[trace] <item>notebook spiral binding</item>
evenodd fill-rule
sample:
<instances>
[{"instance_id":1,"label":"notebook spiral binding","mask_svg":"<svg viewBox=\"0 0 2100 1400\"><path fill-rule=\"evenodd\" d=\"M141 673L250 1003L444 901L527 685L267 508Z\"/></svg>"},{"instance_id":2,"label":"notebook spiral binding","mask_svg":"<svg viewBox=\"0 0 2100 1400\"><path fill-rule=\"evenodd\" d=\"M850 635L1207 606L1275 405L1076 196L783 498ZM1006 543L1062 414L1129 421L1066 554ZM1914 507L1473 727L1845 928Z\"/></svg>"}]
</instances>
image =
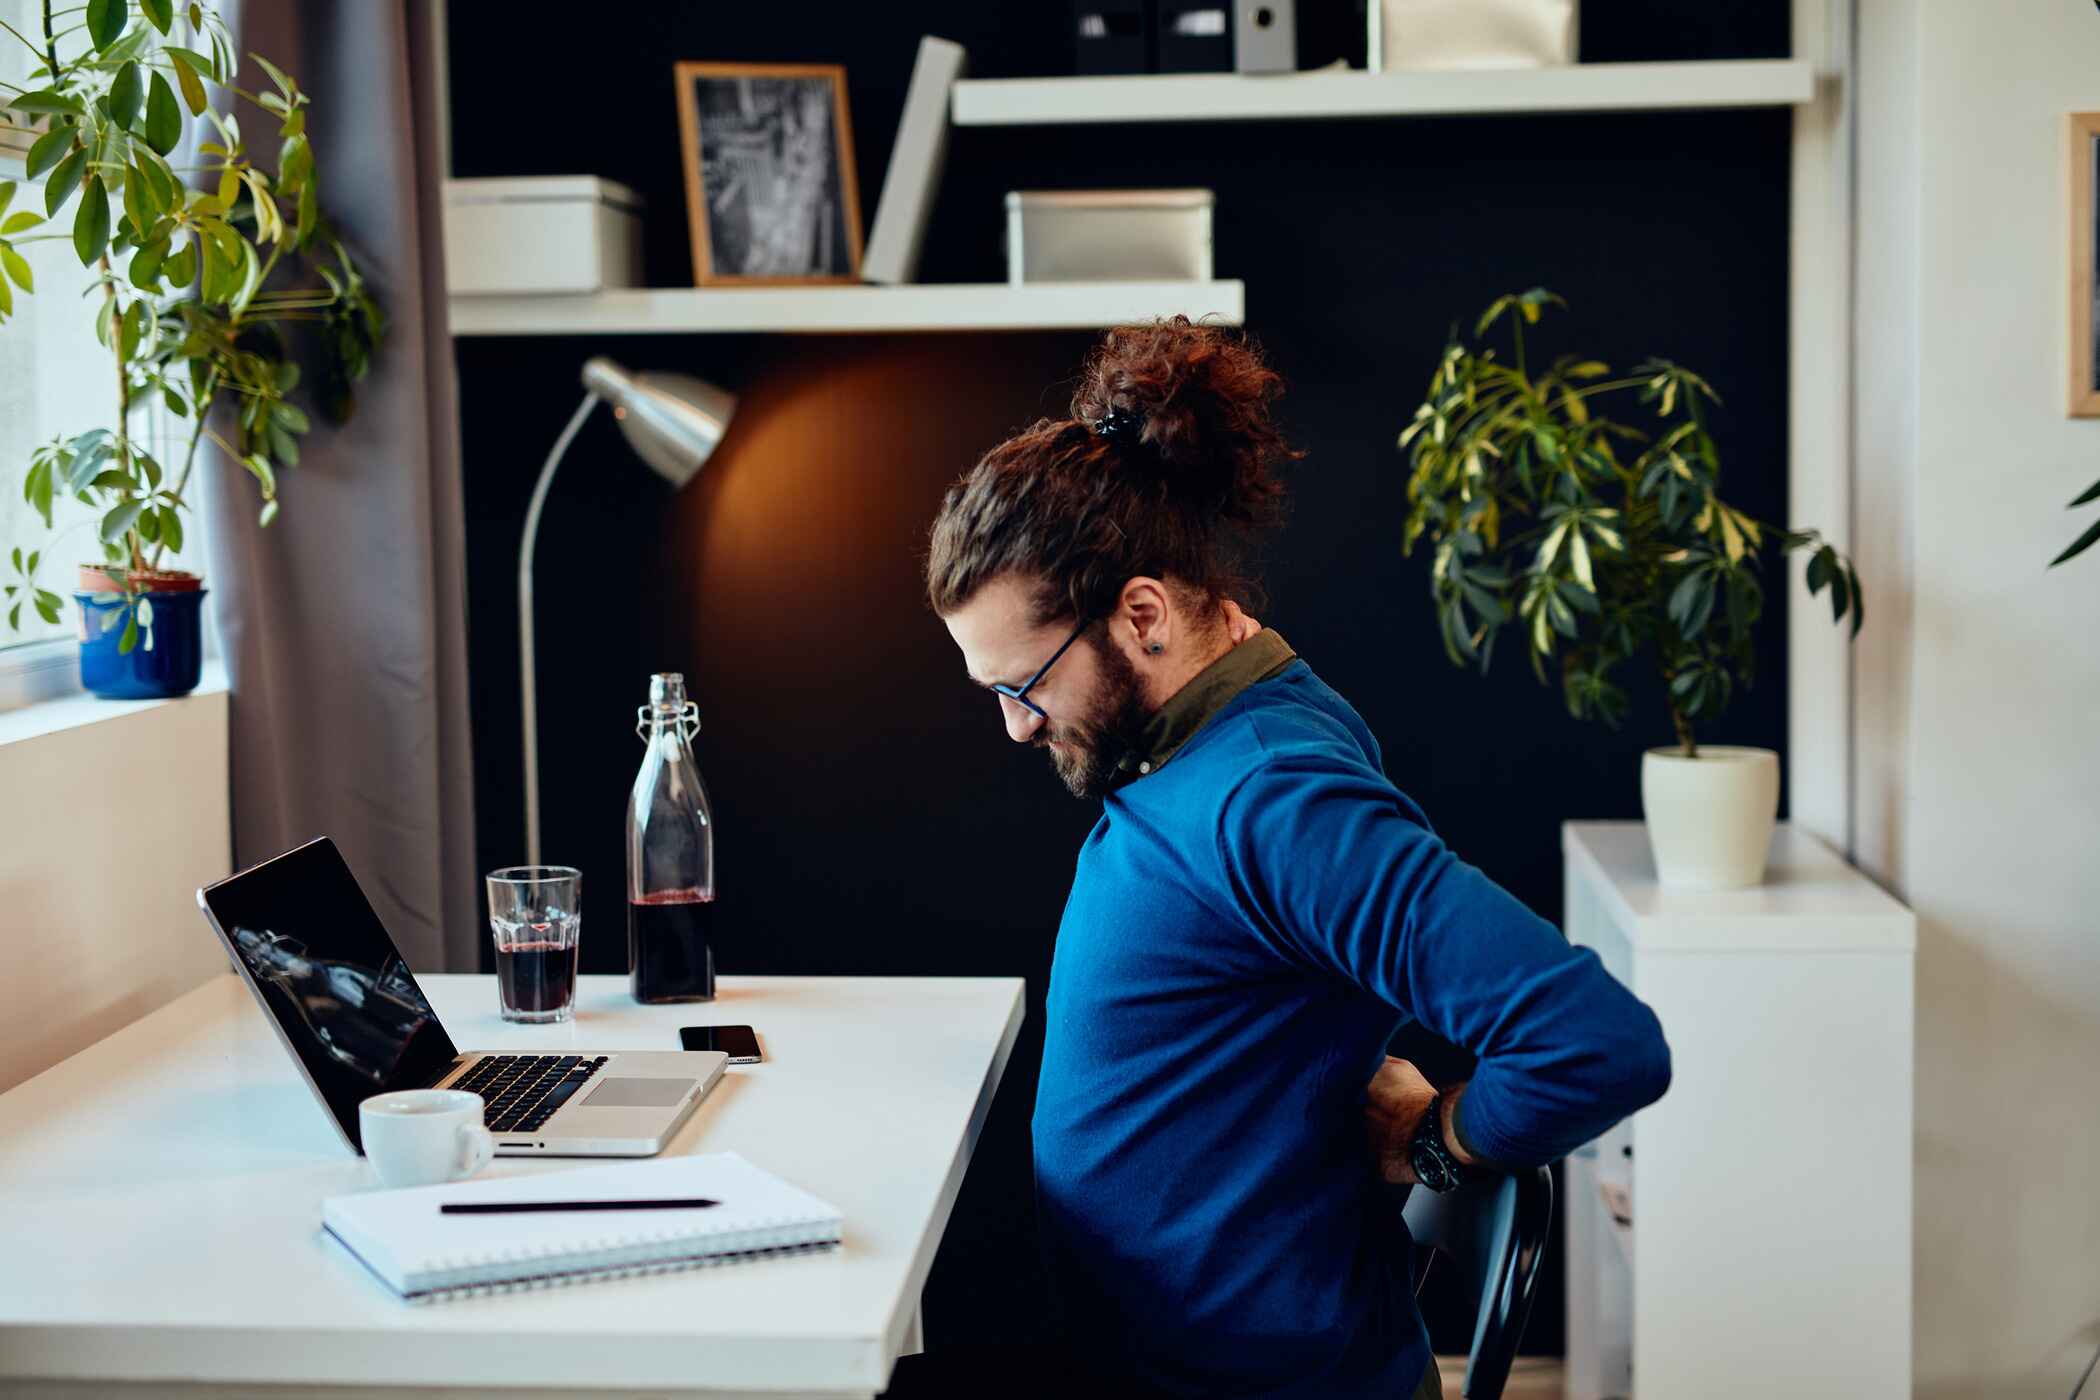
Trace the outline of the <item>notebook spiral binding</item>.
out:
<instances>
[{"instance_id":1,"label":"notebook spiral binding","mask_svg":"<svg viewBox=\"0 0 2100 1400\"><path fill-rule=\"evenodd\" d=\"M825 1252L840 1246L839 1237L807 1239L812 1222L767 1221L751 1227L714 1236L670 1233L609 1237L586 1250L566 1250L555 1256L543 1251L507 1251L439 1261L426 1284L403 1295L407 1301L418 1304L535 1290L578 1283L683 1271L757 1259ZM561 1266L534 1273L510 1274L507 1267L552 1258L560 1259ZM660 1251L665 1245L696 1244L701 1252L665 1256Z\"/></svg>"}]
</instances>

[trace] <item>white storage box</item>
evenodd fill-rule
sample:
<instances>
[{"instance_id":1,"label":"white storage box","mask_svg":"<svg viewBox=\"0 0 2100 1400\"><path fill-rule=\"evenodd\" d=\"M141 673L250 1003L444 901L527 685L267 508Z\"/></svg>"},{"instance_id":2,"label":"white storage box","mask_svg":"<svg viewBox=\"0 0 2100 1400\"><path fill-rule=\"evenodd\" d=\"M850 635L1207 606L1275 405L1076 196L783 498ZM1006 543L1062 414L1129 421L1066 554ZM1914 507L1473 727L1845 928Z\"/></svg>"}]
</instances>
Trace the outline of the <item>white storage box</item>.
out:
<instances>
[{"instance_id":1,"label":"white storage box","mask_svg":"<svg viewBox=\"0 0 2100 1400\"><path fill-rule=\"evenodd\" d=\"M639 286L641 274L641 198L627 187L591 176L453 179L445 182L445 259L449 293L456 295L579 293Z\"/></svg>"},{"instance_id":2,"label":"white storage box","mask_svg":"<svg viewBox=\"0 0 2100 1400\"><path fill-rule=\"evenodd\" d=\"M1006 196L1009 282L1014 285L1055 282L1135 280L1212 280L1212 219L1215 195L1207 189L1162 189L1158 190L1011 192Z\"/></svg>"},{"instance_id":3,"label":"white storage box","mask_svg":"<svg viewBox=\"0 0 2100 1400\"><path fill-rule=\"evenodd\" d=\"M1579 0L1368 0L1368 58L1371 71L1523 69L1574 64L1577 60Z\"/></svg>"}]
</instances>

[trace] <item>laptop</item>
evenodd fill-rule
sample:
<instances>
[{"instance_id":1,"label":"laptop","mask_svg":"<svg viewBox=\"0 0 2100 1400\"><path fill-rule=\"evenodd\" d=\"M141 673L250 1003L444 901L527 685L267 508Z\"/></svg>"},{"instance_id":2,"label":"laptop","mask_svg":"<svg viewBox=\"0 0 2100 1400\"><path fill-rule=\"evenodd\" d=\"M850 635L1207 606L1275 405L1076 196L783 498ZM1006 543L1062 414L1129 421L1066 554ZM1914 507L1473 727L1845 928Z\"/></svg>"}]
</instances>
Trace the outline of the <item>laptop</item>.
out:
<instances>
[{"instance_id":1,"label":"laptop","mask_svg":"<svg viewBox=\"0 0 2100 1400\"><path fill-rule=\"evenodd\" d=\"M347 1145L361 1153L359 1103L372 1095L417 1088L458 1088L481 1093L498 1155L646 1157L658 1153L722 1077L728 1056L720 1052L571 1051L568 1028L549 1026L548 1054L460 1051L442 1025L332 840L322 837L198 891L198 903Z\"/></svg>"}]
</instances>

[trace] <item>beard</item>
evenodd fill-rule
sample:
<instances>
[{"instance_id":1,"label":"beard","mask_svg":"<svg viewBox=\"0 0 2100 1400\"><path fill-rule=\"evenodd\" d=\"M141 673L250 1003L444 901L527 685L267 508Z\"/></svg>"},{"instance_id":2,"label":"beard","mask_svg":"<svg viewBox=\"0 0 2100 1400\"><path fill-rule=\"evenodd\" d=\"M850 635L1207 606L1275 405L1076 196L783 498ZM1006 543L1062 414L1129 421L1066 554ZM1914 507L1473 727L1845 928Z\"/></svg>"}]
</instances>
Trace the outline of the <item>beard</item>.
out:
<instances>
[{"instance_id":1,"label":"beard","mask_svg":"<svg viewBox=\"0 0 2100 1400\"><path fill-rule=\"evenodd\" d=\"M1086 644L1095 649L1102 681L1084 715L1071 723L1046 724L1034 739L1034 745L1047 751L1057 775L1075 797L1090 799L1105 796L1119 775L1118 758L1135 747L1149 716L1141 697L1138 676L1129 658L1111 646L1098 646L1090 637Z\"/></svg>"}]
</instances>

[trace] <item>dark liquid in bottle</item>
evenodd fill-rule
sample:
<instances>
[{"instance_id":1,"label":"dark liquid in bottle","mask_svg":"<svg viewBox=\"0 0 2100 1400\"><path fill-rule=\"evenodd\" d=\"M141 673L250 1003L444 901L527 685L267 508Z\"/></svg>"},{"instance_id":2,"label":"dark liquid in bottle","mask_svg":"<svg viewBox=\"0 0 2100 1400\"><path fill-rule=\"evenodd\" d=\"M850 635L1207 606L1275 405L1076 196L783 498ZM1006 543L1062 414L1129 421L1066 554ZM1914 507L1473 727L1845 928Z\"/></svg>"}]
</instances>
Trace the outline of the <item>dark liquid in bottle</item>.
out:
<instances>
[{"instance_id":1,"label":"dark liquid in bottle","mask_svg":"<svg viewBox=\"0 0 2100 1400\"><path fill-rule=\"evenodd\" d=\"M712 1000L715 994L713 959L709 940L712 924L712 896L691 889L655 892L630 901L628 921L632 994L638 1002L650 1003Z\"/></svg>"},{"instance_id":2,"label":"dark liquid in bottle","mask_svg":"<svg viewBox=\"0 0 2100 1400\"><path fill-rule=\"evenodd\" d=\"M555 1012L570 1004L573 997L578 957L578 944L565 945L555 942L526 942L505 947L496 947L496 968L504 1004L522 1013Z\"/></svg>"}]
</instances>

